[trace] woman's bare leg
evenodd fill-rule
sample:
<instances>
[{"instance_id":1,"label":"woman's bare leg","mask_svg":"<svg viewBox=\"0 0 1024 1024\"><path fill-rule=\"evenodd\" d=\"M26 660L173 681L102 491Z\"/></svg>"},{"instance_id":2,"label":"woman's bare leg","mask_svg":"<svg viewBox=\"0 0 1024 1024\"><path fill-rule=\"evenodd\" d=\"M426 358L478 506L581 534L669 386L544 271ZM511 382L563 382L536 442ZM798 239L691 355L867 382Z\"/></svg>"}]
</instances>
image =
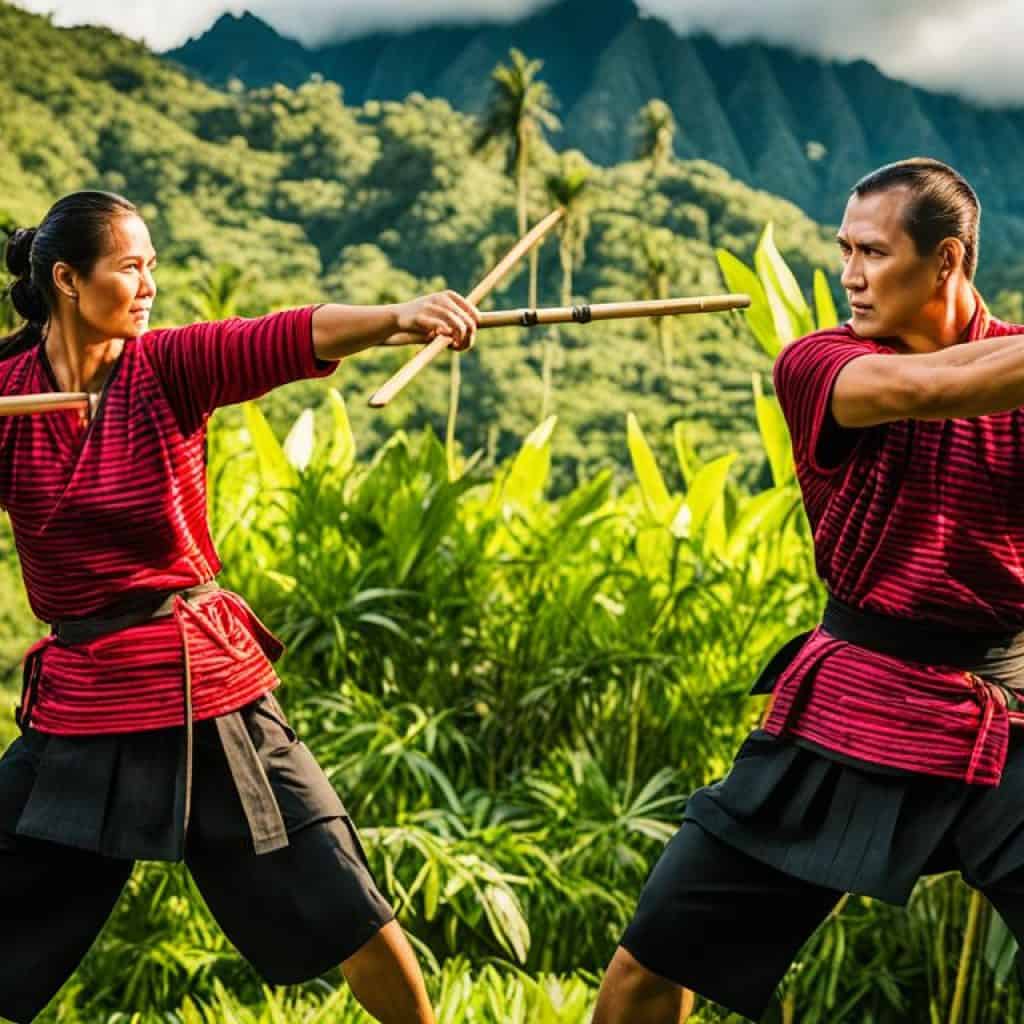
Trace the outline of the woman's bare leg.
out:
<instances>
[{"instance_id":1,"label":"woman's bare leg","mask_svg":"<svg viewBox=\"0 0 1024 1024\"><path fill-rule=\"evenodd\" d=\"M397 922L392 921L380 930L354 954L342 963L341 969L359 1003L382 1024L435 1024L435 1018L429 1001L421 972L413 951Z\"/></svg>"}]
</instances>

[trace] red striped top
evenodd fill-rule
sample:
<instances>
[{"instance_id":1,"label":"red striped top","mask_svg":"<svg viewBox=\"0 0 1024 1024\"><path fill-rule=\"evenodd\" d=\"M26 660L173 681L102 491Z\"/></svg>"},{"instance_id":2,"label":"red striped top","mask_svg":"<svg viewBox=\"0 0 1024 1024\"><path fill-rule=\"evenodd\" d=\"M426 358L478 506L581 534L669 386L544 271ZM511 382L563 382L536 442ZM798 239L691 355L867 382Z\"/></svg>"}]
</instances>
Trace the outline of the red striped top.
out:
<instances>
[{"instance_id":1,"label":"red striped top","mask_svg":"<svg viewBox=\"0 0 1024 1024\"><path fill-rule=\"evenodd\" d=\"M185 588L212 579L221 567L208 527L204 425L216 407L251 399L292 380L330 374L338 363L317 360L312 347L312 306L253 319L240 318L149 332L126 342L108 378L96 416L85 428L74 411L0 418L0 503L9 513L30 605L44 623L97 614L135 591ZM223 591L168 618L157 619L83 645L65 646L46 640L32 723L39 731L69 735L134 731L183 724L183 634L187 641L193 685L193 715L198 720L233 711L277 685L270 661L281 649L238 596ZM0 395L20 395L59 390L41 344L0 363Z\"/></svg>"},{"instance_id":2,"label":"red striped top","mask_svg":"<svg viewBox=\"0 0 1024 1024\"><path fill-rule=\"evenodd\" d=\"M840 429L830 411L832 388L842 367L866 353L896 354L893 347L857 336L849 325L801 338L784 348L774 367L775 388L790 430L799 484L812 531L818 573L836 598L849 605L894 616L940 623L961 630L1024 630L1024 411L941 421L905 420L859 430ZM839 641L819 628L780 678L766 729L776 734L787 731L830 750L871 763L986 784L999 782L1008 743L1009 714L992 690L964 672L900 660ZM1024 328L992 319L981 302L969 328L969 341L1024 332Z\"/></svg>"}]
</instances>

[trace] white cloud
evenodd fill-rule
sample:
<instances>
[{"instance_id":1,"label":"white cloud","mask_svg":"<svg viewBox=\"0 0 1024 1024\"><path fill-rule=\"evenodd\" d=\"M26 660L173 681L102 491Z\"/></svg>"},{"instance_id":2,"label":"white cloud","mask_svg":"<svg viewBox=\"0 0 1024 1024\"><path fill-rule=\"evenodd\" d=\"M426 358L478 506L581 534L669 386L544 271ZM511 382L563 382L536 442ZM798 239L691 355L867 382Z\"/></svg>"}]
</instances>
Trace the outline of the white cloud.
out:
<instances>
[{"instance_id":1,"label":"white cloud","mask_svg":"<svg viewBox=\"0 0 1024 1024\"><path fill-rule=\"evenodd\" d=\"M638 0L644 12L667 19L679 32L705 30L724 42L759 40L795 48L804 53L840 59L867 58L889 75L930 88L952 91L983 101L1024 104L1024 0L863 0L858 4L808 0ZM375 28L410 29L422 24L474 20L509 21L549 4L550 0L286 0L193 0L172 5L165 0L136 0L132 5L101 0L17 0L24 8L54 12L57 24L101 23L146 42L155 49L167 49L204 30L223 11L239 13L247 7L283 32L310 44Z\"/></svg>"},{"instance_id":2,"label":"white cloud","mask_svg":"<svg viewBox=\"0 0 1024 1024\"><path fill-rule=\"evenodd\" d=\"M795 48L802 53L839 59L866 58L890 76L929 88L955 92L982 101L1024 103L1024 2L1017 0L925 0L861 0L860 4L823 2L819 0L765 0L755 5L746 0L639 0L645 12L662 17L681 33L705 30L724 42L758 40Z\"/></svg>"},{"instance_id":3,"label":"white cloud","mask_svg":"<svg viewBox=\"0 0 1024 1024\"><path fill-rule=\"evenodd\" d=\"M249 10L310 46L324 39L343 39L369 31L384 29L410 30L424 25L481 21L503 23L511 22L550 4L552 0L446 0L348 0L340 4L335 0L305 0L283 3L278 0L251 0Z\"/></svg>"}]
</instances>

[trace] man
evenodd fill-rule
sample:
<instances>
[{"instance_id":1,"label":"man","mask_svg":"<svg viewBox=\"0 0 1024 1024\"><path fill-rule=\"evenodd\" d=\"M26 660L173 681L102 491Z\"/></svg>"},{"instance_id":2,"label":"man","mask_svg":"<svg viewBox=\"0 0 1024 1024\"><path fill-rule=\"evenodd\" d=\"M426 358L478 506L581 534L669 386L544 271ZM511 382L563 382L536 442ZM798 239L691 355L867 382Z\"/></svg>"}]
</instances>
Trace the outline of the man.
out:
<instances>
[{"instance_id":1,"label":"man","mask_svg":"<svg viewBox=\"0 0 1024 1024\"><path fill-rule=\"evenodd\" d=\"M789 642L773 659L754 689L775 694L764 726L747 737L727 778L693 794L681 827L653 871L601 988L594 1024L676 1024L689 1018L694 991L757 1021L801 946L848 890L901 904L921 874L955 869L990 899L1019 940L1024 938L1024 735L1014 687L1024 683L1024 328L992 319L972 282L977 263L979 203L967 181L937 160L910 160L880 168L854 186L838 236L852 317L846 325L797 340L784 349L775 366L775 387L790 429L799 483L814 537L817 569L830 592L822 626Z\"/></svg>"}]
</instances>

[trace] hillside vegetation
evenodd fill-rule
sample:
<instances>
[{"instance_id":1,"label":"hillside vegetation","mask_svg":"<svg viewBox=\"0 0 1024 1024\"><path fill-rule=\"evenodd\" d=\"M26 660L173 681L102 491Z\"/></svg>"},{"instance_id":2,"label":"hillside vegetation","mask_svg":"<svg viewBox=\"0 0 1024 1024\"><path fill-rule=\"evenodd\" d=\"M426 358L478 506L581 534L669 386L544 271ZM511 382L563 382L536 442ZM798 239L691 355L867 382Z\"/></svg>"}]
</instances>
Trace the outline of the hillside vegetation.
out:
<instances>
[{"instance_id":1,"label":"hillside vegetation","mask_svg":"<svg viewBox=\"0 0 1024 1024\"><path fill-rule=\"evenodd\" d=\"M1024 237L1024 199L1018 186L1017 157L1024 152L1024 109L991 109L894 80L866 61L831 62L760 43L723 45L707 35L679 36L663 19L639 14L635 0L560 0L510 24L439 25L410 31L364 35L310 49L280 35L253 15L223 15L208 32L168 55L222 85L235 76L251 86L277 81L297 86L315 72L341 84L350 102L404 98L413 91L446 99L461 111L480 114L487 101L480 83L513 46L544 62L545 75L558 99L564 130L555 137L559 148L582 148L593 161L610 166L632 158L635 111L654 97L666 101L681 126L674 148L679 157L709 159L746 183L788 198L818 220L838 222L850 184L876 166L911 155L929 155L952 162L974 182L987 212L987 245L1014 264L1013 273L988 279L997 288L1012 283L1021 261L1015 256Z\"/></svg>"},{"instance_id":2,"label":"hillside vegetation","mask_svg":"<svg viewBox=\"0 0 1024 1024\"><path fill-rule=\"evenodd\" d=\"M9 71L0 89L0 218L9 225L35 223L58 194L94 185L122 192L141 205L161 258L155 322L169 323L235 311L249 316L287 305L328 300L359 302L394 301L443 284L467 291L516 237L515 192L500 146L474 152L477 121L441 100L419 96L352 107L334 83L314 80L294 89L279 85L251 90L210 88L132 42L100 28L56 29L45 19L0 3L0 55ZM673 295L724 291L713 255L718 246L749 256L766 221L774 221L778 243L802 280L835 260L830 235L788 202L748 188L711 162L671 160L656 176L638 159L606 168L586 165L589 231L575 266L574 298L648 298L660 273ZM748 474L761 472L748 402L751 370L768 368L737 315L684 318L673 325L673 362L666 366L651 322L561 330L555 351L551 408L561 416L557 478L567 483L579 469L622 462L618 436L626 411L638 412L658 437L667 423L682 418L698 421L697 444L708 455L732 441L744 453ZM487 334L464 364L458 435L465 449L502 457L542 418L542 335L506 330ZM409 353L372 353L342 368L334 380L351 399L356 430L368 446L382 442L398 426L444 425L448 399L446 358L383 414L369 415L361 399ZM531 220L553 206L543 181L560 167L558 155L544 143L535 147L529 194ZM541 254L539 302L557 305L563 289L556 239ZM272 422L290 418L319 384L293 388L269 402ZM491 304L514 306L526 303L526 274L518 274ZM235 264L243 274L226 303L217 283L224 264Z\"/></svg>"}]
</instances>

